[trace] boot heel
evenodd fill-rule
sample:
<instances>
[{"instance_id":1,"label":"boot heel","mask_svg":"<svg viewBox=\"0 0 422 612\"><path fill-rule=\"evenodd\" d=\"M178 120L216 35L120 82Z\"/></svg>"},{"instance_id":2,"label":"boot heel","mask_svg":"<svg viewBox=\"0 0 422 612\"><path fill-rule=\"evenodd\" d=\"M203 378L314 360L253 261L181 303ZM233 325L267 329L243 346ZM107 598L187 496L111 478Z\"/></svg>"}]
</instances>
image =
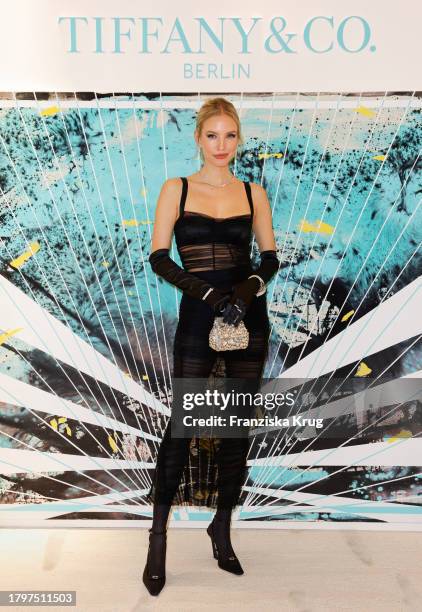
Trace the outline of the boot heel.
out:
<instances>
[{"instance_id":1,"label":"boot heel","mask_svg":"<svg viewBox=\"0 0 422 612\"><path fill-rule=\"evenodd\" d=\"M219 558L218 546L217 545L214 538L213 525L212 521L207 528L207 533L211 539L214 559L216 559L220 568L231 573L238 575L242 575L244 572L241 566L239 561L236 556L230 556L226 558Z\"/></svg>"},{"instance_id":2,"label":"boot heel","mask_svg":"<svg viewBox=\"0 0 422 612\"><path fill-rule=\"evenodd\" d=\"M210 536L211 540L213 553L213 557L216 559L218 559L218 550L215 542L213 537L212 530L212 523L208 526L207 530L207 534Z\"/></svg>"}]
</instances>

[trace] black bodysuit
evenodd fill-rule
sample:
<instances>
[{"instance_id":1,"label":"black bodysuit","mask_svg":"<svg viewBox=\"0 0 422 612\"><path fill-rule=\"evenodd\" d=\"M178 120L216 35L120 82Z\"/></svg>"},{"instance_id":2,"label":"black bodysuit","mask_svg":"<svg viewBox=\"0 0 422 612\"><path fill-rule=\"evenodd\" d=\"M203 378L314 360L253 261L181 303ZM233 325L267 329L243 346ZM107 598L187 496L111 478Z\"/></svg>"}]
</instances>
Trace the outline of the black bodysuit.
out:
<instances>
[{"instance_id":1,"label":"black bodysuit","mask_svg":"<svg viewBox=\"0 0 422 612\"><path fill-rule=\"evenodd\" d=\"M248 438L230 439L200 438L184 439L170 438L170 420L158 452L156 471L148 497L151 502L167 504L184 504L224 508L232 508L238 503L242 485L246 475L246 460L249 444ZM180 214L174 226L175 238L183 269L224 292L231 290L233 284L245 279L254 272L250 258L253 216L254 212L250 184L244 181L245 190L250 209L249 213L218 219L202 213L184 210L188 187L188 180L182 176L183 185L180 207ZM261 378L268 348L269 328L266 294L254 297L243 320L249 332L249 346L245 349L217 352L209 347L209 333L214 321L215 314L206 302L183 293L180 305L179 319L174 339L173 360L173 377L193 377L208 378L218 364L225 366L225 375L234 378Z\"/></svg>"}]
</instances>

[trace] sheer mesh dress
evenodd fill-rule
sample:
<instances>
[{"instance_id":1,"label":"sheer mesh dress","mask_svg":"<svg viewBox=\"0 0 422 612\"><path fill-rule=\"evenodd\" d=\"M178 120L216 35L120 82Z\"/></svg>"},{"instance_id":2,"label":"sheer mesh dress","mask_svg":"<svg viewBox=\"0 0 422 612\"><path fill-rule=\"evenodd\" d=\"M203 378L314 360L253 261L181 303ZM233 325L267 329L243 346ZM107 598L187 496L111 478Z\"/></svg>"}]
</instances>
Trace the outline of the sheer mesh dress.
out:
<instances>
[{"instance_id":1,"label":"sheer mesh dress","mask_svg":"<svg viewBox=\"0 0 422 612\"><path fill-rule=\"evenodd\" d=\"M248 438L201 438L183 439L171 438L171 429L169 420L158 454L156 467L148 497L150 502L164 504L182 504L223 508L232 508L239 503L241 488L246 476L246 460L249 444ZM175 333L173 349L173 377L204 378L223 375L233 378L252 378L260 382L268 349L269 329L266 294L254 297L243 320L249 334L249 344L246 349L217 352L209 347L209 335L215 316L209 305L200 299L191 297L183 293L180 304L179 319ZM224 292L230 292L232 285L245 279L254 272L250 258L253 216L254 212L250 184L245 181L245 206L249 206L249 212L225 218L217 218L195 211L185 211L189 182L182 176L182 190L179 215L174 226L175 238L183 269Z\"/></svg>"}]
</instances>

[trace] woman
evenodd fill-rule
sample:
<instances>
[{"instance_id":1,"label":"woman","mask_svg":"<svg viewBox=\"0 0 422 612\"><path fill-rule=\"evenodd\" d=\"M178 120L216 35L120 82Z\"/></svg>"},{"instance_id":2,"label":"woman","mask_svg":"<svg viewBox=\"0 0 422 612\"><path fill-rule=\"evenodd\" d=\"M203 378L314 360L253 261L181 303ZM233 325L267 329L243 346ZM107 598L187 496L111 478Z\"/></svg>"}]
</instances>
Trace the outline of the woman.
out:
<instances>
[{"instance_id":1,"label":"woman","mask_svg":"<svg viewBox=\"0 0 422 612\"><path fill-rule=\"evenodd\" d=\"M223 97L207 100L198 112L194 136L203 160L202 168L191 176L165 180L157 204L151 251L149 261L155 273L183 291L179 319L174 341L174 377L193 377L208 378L218 356L224 357L227 377L260 379L267 353L269 332L265 287L278 269L278 263L270 207L265 190L259 185L242 181L233 176L229 167L242 140L240 122L235 107ZM219 567L236 574L243 574L243 570L233 550L230 540L230 523L232 510L237 504L246 470L248 439L218 439L216 457L217 471L208 470L205 496L201 494L203 505L218 508L213 520L207 529ZM153 504L153 519L150 531L148 556L143 575L144 584L152 595L158 595L165 583L166 534L168 516L186 466L193 459L190 454L191 440L171 437L170 421L159 449L155 473L149 497ZM223 315L225 322L237 327L242 319L250 335L248 348L215 352L209 345L209 334L216 314ZM189 469L182 499L189 503L198 503L198 495ZM259 270L252 270L250 257L252 228L262 255ZM178 266L169 256L173 231L183 267Z\"/></svg>"}]
</instances>

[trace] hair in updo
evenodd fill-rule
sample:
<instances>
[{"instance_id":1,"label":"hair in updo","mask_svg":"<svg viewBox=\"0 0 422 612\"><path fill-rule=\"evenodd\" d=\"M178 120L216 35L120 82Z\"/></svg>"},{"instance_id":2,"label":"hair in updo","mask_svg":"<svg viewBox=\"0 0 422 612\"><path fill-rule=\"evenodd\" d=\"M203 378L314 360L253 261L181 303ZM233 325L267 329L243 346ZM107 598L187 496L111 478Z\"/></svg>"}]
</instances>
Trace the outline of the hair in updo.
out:
<instances>
[{"instance_id":1,"label":"hair in updo","mask_svg":"<svg viewBox=\"0 0 422 612\"><path fill-rule=\"evenodd\" d=\"M239 142L241 146L243 143L243 138L241 132L241 126L239 117L236 109L231 102L222 97L214 97L216 98L211 98L205 101L197 113L196 120L196 126L198 137L200 136L202 131L204 122L209 118L218 115L225 114L232 118L235 122L237 127Z\"/></svg>"}]
</instances>

